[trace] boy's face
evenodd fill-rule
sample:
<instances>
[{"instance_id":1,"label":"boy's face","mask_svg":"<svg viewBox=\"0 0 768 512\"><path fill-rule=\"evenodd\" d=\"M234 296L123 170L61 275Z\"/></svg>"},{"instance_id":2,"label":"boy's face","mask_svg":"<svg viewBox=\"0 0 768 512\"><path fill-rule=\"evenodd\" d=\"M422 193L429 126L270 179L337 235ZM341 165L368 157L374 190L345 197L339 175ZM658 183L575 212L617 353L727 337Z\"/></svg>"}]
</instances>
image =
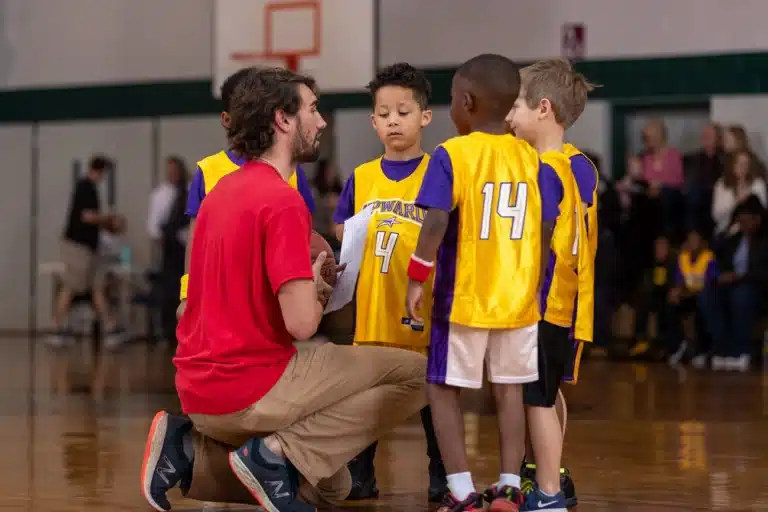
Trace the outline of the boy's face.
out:
<instances>
[{"instance_id":1,"label":"boy's face","mask_svg":"<svg viewBox=\"0 0 768 512\"><path fill-rule=\"evenodd\" d=\"M431 110L422 110L415 98L412 90L404 87L391 85L382 87L376 92L374 110L371 118L373 126L385 147L397 151L403 151L420 144L421 132L431 121L432 115Z\"/></svg>"},{"instance_id":2,"label":"boy's face","mask_svg":"<svg viewBox=\"0 0 768 512\"><path fill-rule=\"evenodd\" d=\"M465 80L454 74L451 90L450 116L458 134L463 136L472 132L471 123L472 97L470 93Z\"/></svg>"},{"instance_id":3,"label":"boy's face","mask_svg":"<svg viewBox=\"0 0 768 512\"><path fill-rule=\"evenodd\" d=\"M537 134L542 115L540 107L531 108L525 100L525 90L521 88L520 93L512 108L505 118L509 129L516 136L528 142L534 146L536 142Z\"/></svg>"},{"instance_id":4,"label":"boy's face","mask_svg":"<svg viewBox=\"0 0 768 512\"><path fill-rule=\"evenodd\" d=\"M699 251L702 247L702 239L700 234L696 232L692 232L688 234L687 243L689 251L694 252Z\"/></svg>"},{"instance_id":5,"label":"boy's face","mask_svg":"<svg viewBox=\"0 0 768 512\"><path fill-rule=\"evenodd\" d=\"M655 257L657 261L663 261L667 259L669 252L669 242L664 238L658 238L655 243Z\"/></svg>"}]
</instances>

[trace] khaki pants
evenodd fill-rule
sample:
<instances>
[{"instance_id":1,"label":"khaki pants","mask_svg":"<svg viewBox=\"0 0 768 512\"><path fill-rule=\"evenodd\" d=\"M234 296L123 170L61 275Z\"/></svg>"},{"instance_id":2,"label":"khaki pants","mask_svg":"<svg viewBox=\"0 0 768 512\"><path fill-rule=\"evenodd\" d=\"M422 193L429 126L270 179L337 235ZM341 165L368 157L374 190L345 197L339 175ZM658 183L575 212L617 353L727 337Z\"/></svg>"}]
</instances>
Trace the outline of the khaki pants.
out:
<instances>
[{"instance_id":1,"label":"khaki pants","mask_svg":"<svg viewBox=\"0 0 768 512\"><path fill-rule=\"evenodd\" d=\"M194 434L195 457L192 484L187 497L201 501L254 504L253 499L229 469L228 453L254 436L274 435L280 443L286 456L302 475L306 482L299 493L305 501L316 503L322 500L333 503L345 499L351 487L351 478L345 464L377 439L426 406L425 386L426 358L416 353L392 348L343 346L327 343L299 351L290 362L278 383L259 401L243 411L226 415L189 415L198 432Z\"/></svg>"}]
</instances>

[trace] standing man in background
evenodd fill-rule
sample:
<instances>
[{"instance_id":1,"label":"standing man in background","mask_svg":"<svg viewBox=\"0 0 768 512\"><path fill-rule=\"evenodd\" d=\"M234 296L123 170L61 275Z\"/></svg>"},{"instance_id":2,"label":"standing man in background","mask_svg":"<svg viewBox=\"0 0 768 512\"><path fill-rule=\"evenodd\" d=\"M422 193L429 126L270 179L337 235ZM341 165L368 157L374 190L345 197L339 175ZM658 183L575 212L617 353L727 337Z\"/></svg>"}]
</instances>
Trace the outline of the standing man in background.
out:
<instances>
[{"instance_id":1,"label":"standing man in background","mask_svg":"<svg viewBox=\"0 0 768 512\"><path fill-rule=\"evenodd\" d=\"M195 220L204 198L223 177L235 171L247 162L247 159L233 151L228 149L209 156L198 162L198 168L192 180L187 201L187 207L186 214L190 217L189 236L187 243L186 270L189 270L189 252L194 234ZM231 102L234 91L242 79L255 68L251 67L239 70L226 79L220 90L223 106L223 110L221 114L221 125L225 130L229 130L231 122L230 109ZM291 187L299 191L310 212L314 213L315 207L311 189L306 176L300 167L296 167L288 182ZM180 283L180 302L176 317L180 318L186 306L188 275L186 272L182 277Z\"/></svg>"},{"instance_id":2,"label":"standing man in background","mask_svg":"<svg viewBox=\"0 0 768 512\"><path fill-rule=\"evenodd\" d=\"M72 337L68 324L68 315L74 295L92 292L92 301L106 335L105 346L116 346L120 344L121 333L117 326L116 320L109 310L101 280L103 276L97 271L100 228L111 228L119 221L117 217L101 213L97 186L103 179L106 172L114 167L113 161L104 156L99 155L91 158L87 174L77 182L74 194L70 202L68 218L64 234L61 240L60 257L65 267L60 288L57 295L54 316L55 333L48 342L53 347L67 346Z\"/></svg>"}]
</instances>

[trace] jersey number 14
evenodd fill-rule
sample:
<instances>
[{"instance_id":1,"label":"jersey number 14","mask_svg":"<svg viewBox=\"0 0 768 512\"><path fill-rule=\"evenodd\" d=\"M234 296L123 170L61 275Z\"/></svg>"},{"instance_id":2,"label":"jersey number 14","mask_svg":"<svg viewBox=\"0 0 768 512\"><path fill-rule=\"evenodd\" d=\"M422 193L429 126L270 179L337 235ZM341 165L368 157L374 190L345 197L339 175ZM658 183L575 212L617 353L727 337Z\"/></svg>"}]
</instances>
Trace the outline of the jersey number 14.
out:
<instances>
[{"instance_id":1,"label":"jersey number 14","mask_svg":"<svg viewBox=\"0 0 768 512\"><path fill-rule=\"evenodd\" d=\"M495 207L493 201L496 184L488 181L482 188L483 203L480 233L480 239L485 240L490 239L492 219L494 213L500 217L512 219L512 225L509 237L510 240L519 240L523 239L523 234L527 203L528 184L522 182L517 184L514 204L510 204L513 183L509 182L498 183L498 200Z\"/></svg>"}]
</instances>

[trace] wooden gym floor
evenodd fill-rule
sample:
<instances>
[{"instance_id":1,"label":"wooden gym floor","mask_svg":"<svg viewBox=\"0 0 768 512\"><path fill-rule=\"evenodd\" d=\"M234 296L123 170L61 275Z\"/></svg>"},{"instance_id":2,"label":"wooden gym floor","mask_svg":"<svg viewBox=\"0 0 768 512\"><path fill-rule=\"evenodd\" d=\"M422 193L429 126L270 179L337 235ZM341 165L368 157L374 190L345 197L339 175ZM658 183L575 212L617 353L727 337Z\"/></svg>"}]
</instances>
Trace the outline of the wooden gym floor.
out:
<instances>
[{"instance_id":1,"label":"wooden gym floor","mask_svg":"<svg viewBox=\"0 0 768 512\"><path fill-rule=\"evenodd\" d=\"M677 371L662 365L637 365L589 361L582 370L583 383L567 390L570 407L565 459L575 478L582 511L607 511L768 510L768 379L759 374L716 374L705 371ZM44 348L31 349L28 341L16 339L2 341L0 412L0 510L71 512L149 510L140 495L138 471L149 421L157 408L178 408L172 389L173 373L167 355L148 355L146 347L132 347L111 362L107 372L116 388L99 403L83 392L60 396L51 392L51 357ZM355 510L400 511L427 510L425 495L427 482L425 446L418 421L399 427L378 446L377 466L381 500L348 507ZM488 397L481 393L466 396L466 440L477 485L490 484L499 473L495 421L488 413ZM173 494L174 510L218 510L210 506L185 500ZM254 510L233 505L230 510Z\"/></svg>"}]
</instances>

